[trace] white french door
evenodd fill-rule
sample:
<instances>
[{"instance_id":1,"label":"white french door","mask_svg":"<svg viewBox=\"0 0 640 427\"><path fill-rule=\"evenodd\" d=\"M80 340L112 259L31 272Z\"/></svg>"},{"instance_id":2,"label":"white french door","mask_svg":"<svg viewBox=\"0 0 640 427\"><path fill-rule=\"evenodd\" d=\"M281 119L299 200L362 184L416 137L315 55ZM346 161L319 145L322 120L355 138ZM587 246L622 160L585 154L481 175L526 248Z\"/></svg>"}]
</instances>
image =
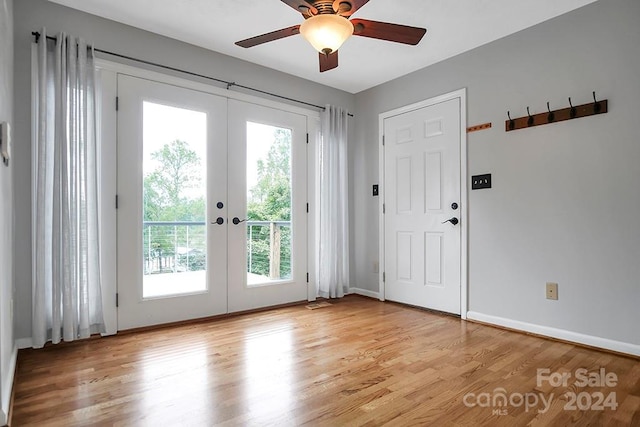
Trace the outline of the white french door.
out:
<instances>
[{"instance_id":1,"label":"white french door","mask_svg":"<svg viewBox=\"0 0 640 427\"><path fill-rule=\"evenodd\" d=\"M236 100L229 100L229 181L235 190L229 192L229 252L228 293L229 311L233 312L299 301L307 299L307 199L306 195L307 183L307 121L305 116Z\"/></svg>"},{"instance_id":2,"label":"white french door","mask_svg":"<svg viewBox=\"0 0 640 427\"><path fill-rule=\"evenodd\" d=\"M226 219L227 163L227 107L225 98L130 76L118 75L118 179L117 244L118 256L118 326L119 330L227 313L226 260L227 229L224 223ZM216 221L219 216L225 220L221 226ZM223 204L220 209L216 205L220 200Z\"/></svg>"},{"instance_id":3,"label":"white french door","mask_svg":"<svg viewBox=\"0 0 640 427\"><path fill-rule=\"evenodd\" d=\"M306 272L306 116L233 100L203 92L120 74L117 79L119 105L118 114L117 193L118 330L122 330L263 307L307 299Z\"/></svg>"},{"instance_id":4,"label":"white french door","mask_svg":"<svg viewBox=\"0 0 640 427\"><path fill-rule=\"evenodd\" d=\"M385 299L456 314L461 314L462 244L461 221L467 220L462 216L461 167L462 125L461 98L455 97L386 117L383 121L384 147L384 239Z\"/></svg>"}]
</instances>

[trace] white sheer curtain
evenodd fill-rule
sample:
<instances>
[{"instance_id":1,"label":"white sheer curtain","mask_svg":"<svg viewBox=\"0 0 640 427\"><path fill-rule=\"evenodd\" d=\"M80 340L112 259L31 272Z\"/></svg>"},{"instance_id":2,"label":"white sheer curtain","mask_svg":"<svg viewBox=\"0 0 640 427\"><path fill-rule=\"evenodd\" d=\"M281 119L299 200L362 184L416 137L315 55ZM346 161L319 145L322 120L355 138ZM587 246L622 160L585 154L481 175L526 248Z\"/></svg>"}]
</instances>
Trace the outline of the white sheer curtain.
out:
<instances>
[{"instance_id":1,"label":"white sheer curtain","mask_svg":"<svg viewBox=\"0 0 640 427\"><path fill-rule=\"evenodd\" d=\"M32 287L32 335L34 348L42 347L48 339L55 343L83 338L104 330L101 295L98 228L98 191L96 128L95 71L93 49L82 40L62 34L57 34L57 41L47 40L44 28L38 43L35 68L37 72L37 88L34 94L35 109L34 126L34 212L33 219L34 255L34 273Z\"/></svg>"},{"instance_id":2,"label":"white sheer curtain","mask_svg":"<svg viewBox=\"0 0 640 427\"><path fill-rule=\"evenodd\" d=\"M348 115L346 111L338 107L327 105L321 119L321 135L318 156L319 160L318 169L318 201L319 209L317 246L317 278L318 296L328 298L340 298L348 291L349 283L349 235L348 212L348 154L347 135Z\"/></svg>"}]
</instances>

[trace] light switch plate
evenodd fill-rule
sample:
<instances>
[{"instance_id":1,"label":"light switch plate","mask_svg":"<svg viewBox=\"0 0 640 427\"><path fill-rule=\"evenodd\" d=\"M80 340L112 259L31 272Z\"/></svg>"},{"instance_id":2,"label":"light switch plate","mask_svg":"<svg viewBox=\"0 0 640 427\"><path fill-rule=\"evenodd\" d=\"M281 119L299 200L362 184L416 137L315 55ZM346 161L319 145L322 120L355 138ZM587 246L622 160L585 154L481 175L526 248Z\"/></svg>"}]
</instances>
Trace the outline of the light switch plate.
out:
<instances>
[{"instance_id":1,"label":"light switch plate","mask_svg":"<svg viewBox=\"0 0 640 427\"><path fill-rule=\"evenodd\" d=\"M472 184L471 189L474 190L480 189L491 188L492 187L491 182L491 174L484 174L482 175L476 175L472 176Z\"/></svg>"}]
</instances>

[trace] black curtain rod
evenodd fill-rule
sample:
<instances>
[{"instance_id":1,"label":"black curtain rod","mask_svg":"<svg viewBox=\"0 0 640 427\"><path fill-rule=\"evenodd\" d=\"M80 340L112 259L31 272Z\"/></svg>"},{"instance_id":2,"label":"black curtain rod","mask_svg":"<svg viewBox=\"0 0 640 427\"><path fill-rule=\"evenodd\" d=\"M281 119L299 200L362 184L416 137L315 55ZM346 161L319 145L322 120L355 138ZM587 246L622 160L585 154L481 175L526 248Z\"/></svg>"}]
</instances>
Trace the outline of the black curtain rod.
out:
<instances>
[{"instance_id":1,"label":"black curtain rod","mask_svg":"<svg viewBox=\"0 0 640 427\"><path fill-rule=\"evenodd\" d=\"M325 107L306 102L258 89L228 81L193 72L141 59L128 56L105 50L94 48L94 51L104 54L137 62L177 72L225 84L228 90L232 87L236 87L278 98L316 108L321 110L325 110ZM32 34L35 38L35 42L38 43L41 36L40 32L32 32ZM46 36L47 39L55 41L58 39L52 36ZM353 117L353 114L348 113L348 116Z\"/></svg>"}]
</instances>

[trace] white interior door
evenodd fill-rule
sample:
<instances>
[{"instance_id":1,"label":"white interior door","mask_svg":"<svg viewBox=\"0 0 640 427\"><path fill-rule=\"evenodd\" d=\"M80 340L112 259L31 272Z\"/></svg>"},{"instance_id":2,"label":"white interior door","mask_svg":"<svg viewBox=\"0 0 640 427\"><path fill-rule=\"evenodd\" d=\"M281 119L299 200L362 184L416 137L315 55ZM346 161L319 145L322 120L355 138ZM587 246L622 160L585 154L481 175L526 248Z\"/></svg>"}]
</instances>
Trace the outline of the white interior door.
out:
<instances>
[{"instance_id":1,"label":"white interior door","mask_svg":"<svg viewBox=\"0 0 640 427\"><path fill-rule=\"evenodd\" d=\"M461 307L461 221L467 219L461 217L460 149L461 145L461 98L455 98L393 116L384 119L384 244L385 298L391 300L460 315Z\"/></svg>"},{"instance_id":2,"label":"white interior door","mask_svg":"<svg viewBox=\"0 0 640 427\"><path fill-rule=\"evenodd\" d=\"M235 100L229 100L229 214L229 250L228 295L229 312L234 312L298 301L307 300L307 120L306 116Z\"/></svg>"},{"instance_id":3,"label":"white interior door","mask_svg":"<svg viewBox=\"0 0 640 427\"><path fill-rule=\"evenodd\" d=\"M118 75L118 172L117 183L118 199L117 222L118 302L118 330L227 313L227 228L226 224L227 160L227 99L209 94L124 75Z\"/></svg>"}]
</instances>

